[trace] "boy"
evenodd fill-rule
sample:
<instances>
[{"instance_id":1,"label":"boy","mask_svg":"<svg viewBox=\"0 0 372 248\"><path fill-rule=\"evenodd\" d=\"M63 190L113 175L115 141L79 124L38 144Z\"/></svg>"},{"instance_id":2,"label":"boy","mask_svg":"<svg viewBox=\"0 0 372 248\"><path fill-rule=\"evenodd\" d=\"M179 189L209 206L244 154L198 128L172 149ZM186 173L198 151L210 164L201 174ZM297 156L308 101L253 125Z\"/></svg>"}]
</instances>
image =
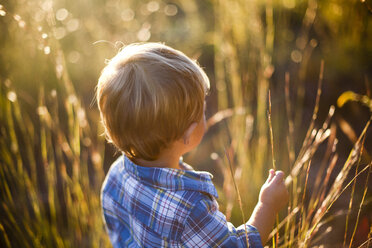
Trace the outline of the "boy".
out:
<instances>
[{"instance_id":1,"label":"boy","mask_svg":"<svg viewBox=\"0 0 372 248\"><path fill-rule=\"evenodd\" d=\"M123 154L111 167L102 188L101 200L106 227L114 247L247 247L244 224L235 228L218 209L216 190L211 180L212 174L195 171L188 165L182 162L182 155L190 151L200 143L206 129L205 112L205 95L209 88L209 81L205 73L197 64L182 53L167 46L156 43L130 45L121 50L108 64L101 73L97 89L97 100L108 141L113 143ZM270 170L268 179L261 189L259 201L246 225L250 247L260 247L265 243L272 228L276 214L288 201L288 193L283 182L284 172Z\"/></svg>"}]
</instances>

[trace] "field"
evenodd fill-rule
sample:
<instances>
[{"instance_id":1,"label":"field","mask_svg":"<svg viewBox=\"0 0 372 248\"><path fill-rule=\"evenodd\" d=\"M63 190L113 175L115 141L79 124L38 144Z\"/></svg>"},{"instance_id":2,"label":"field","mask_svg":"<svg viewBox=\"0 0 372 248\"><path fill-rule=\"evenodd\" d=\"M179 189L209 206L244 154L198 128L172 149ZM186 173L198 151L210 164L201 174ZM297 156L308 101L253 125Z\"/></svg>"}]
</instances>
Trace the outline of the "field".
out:
<instances>
[{"instance_id":1,"label":"field","mask_svg":"<svg viewBox=\"0 0 372 248\"><path fill-rule=\"evenodd\" d=\"M265 245L269 247L372 247L371 115L372 111L371 89L372 71L372 4L370 0L354 1L306 0L176 0L172 1L114 0L13 0L0 2L0 247L111 247L104 227L100 207L100 189L106 172L119 153L105 141L97 107L94 97L98 77L105 64L121 47L133 42L162 42L182 51L199 62L211 80L211 91L207 99L208 131L199 147L185 156L184 160L199 170L205 170L214 174L214 182L218 190L220 209L234 225L242 224L242 214L247 218L256 204L260 188L266 179L269 168L284 170L290 195L289 207L279 214L270 239Z\"/></svg>"}]
</instances>

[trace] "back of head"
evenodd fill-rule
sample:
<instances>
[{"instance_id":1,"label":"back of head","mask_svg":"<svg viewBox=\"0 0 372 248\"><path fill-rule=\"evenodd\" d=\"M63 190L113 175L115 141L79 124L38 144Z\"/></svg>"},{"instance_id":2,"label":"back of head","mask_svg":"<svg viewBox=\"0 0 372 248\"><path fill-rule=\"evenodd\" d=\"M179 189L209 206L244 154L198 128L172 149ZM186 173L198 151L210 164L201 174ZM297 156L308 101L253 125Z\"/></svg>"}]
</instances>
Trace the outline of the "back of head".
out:
<instances>
[{"instance_id":1,"label":"back of head","mask_svg":"<svg viewBox=\"0 0 372 248\"><path fill-rule=\"evenodd\" d=\"M159 43L146 43L144 44L134 44L124 47L108 64L103 70L98 82L97 93L97 100L108 141L112 143L129 157L150 160L156 159L160 152L174 141L180 138L192 122L199 122L203 115L204 101L205 95L209 87L209 81L203 70L193 61L181 52Z\"/></svg>"}]
</instances>

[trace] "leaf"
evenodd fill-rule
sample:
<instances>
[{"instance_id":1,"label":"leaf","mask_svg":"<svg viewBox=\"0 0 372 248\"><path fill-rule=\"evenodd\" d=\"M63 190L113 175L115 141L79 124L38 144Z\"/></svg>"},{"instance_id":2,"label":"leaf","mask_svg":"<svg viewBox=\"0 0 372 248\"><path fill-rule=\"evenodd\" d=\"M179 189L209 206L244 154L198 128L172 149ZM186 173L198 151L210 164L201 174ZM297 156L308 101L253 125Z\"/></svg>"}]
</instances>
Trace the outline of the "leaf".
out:
<instances>
[{"instance_id":1,"label":"leaf","mask_svg":"<svg viewBox=\"0 0 372 248\"><path fill-rule=\"evenodd\" d=\"M337 100L337 104L339 108L343 107L344 104L349 101L355 101L360 103L363 105L367 106L370 110L372 113L372 101L368 96L364 95L357 94L351 91L347 91L343 93L342 93Z\"/></svg>"}]
</instances>

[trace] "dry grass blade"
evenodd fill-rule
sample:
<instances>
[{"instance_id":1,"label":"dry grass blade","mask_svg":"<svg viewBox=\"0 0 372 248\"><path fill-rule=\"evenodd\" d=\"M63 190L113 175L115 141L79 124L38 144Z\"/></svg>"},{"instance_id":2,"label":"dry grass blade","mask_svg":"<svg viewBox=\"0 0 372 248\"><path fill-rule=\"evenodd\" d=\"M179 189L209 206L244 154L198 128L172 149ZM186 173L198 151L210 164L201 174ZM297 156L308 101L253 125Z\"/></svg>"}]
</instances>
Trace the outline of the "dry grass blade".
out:
<instances>
[{"instance_id":1,"label":"dry grass blade","mask_svg":"<svg viewBox=\"0 0 372 248\"><path fill-rule=\"evenodd\" d=\"M368 189L369 176L370 176L372 169L371 171L372 165L372 161L369 165L369 169L365 183L364 188L363 196L359 206L359 208L356 221L352 235L349 246L349 248L353 247L352 246L353 240L358 226L360 214ZM355 183L355 181L353 186L354 188Z\"/></svg>"},{"instance_id":2,"label":"dry grass blade","mask_svg":"<svg viewBox=\"0 0 372 248\"><path fill-rule=\"evenodd\" d=\"M245 108L241 107L237 107L239 108L232 109L228 109L222 110L216 113L211 117L207 120L207 128L211 128L210 127L215 125L227 118L231 117L235 115L243 115L246 113Z\"/></svg>"},{"instance_id":3,"label":"dry grass blade","mask_svg":"<svg viewBox=\"0 0 372 248\"><path fill-rule=\"evenodd\" d=\"M279 223L280 224L276 226L270 234L268 239L272 238L288 221L289 220L291 219L299 212L300 208L301 207L296 207Z\"/></svg>"},{"instance_id":4,"label":"dry grass blade","mask_svg":"<svg viewBox=\"0 0 372 248\"><path fill-rule=\"evenodd\" d=\"M304 228L303 227L304 222L306 222L304 219L304 208L306 192L307 191L308 179L310 173L311 163L312 165L311 160L310 160L307 167L305 183L302 196L301 208L300 215L300 228Z\"/></svg>"},{"instance_id":5,"label":"dry grass blade","mask_svg":"<svg viewBox=\"0 0 372 248\"><path fill-rule=\"evenodd\" d=\"M307 132L305 138L300 152L298 157L302 157L302 154L306 151L302 150L307 148L305 147L308 147L309 143L309 141L311 141L310 137L314 129L315 121L317 118L319 107L320 98L322 90L322 86L324 70L324 60L321 61L319 76L316 99L314 108L311 121ZM295 165L297 162L296 160Z\"/></svg>"},{"instance_id":6,"label":"dry grass blade","mask_svg":"<svg viewBox=\"0 0 372 248\"><path fill-rule=\"evenodd\" d=\"M294 125L292 115L291 105L289 89L290 77L290 75L287 71L285 74L285 97L286 109L288 124L289 133L288 136L287 141L289 157L289 162L292 167L294 162L295 157L294 144L293 137L294 139Z\"/></svg>"},{"instance_id":7,"label":"dry grass blade","mask_svg":"<svg viewBox=\"0 0 372 248\"><path fill-rule=\"evenodd\" d=\"M268 119L270 134L271 153L272 155L272 165L274 170L276 170L276 163L274 153L274 146L273 131L271 117L271 98L270 89L268 93L269 106L268 115Z\"/></svg>"},{"instance_id":8,"label":"dry grass blade","mask_svg":"<svg viewBox=\"0 0 372 248\"><path fill-rule=\"evenodd\" d=\"M333 184L331 189L327 195L321 206L318 210L313 219L313 224L311 230L307 233L306 237L305 242L310 240L314 232L321 220L328 211L332 206L333 204L339 197L344 191L345 189L349 187L354 180L365 170L370 166L367 166L361 171L349 182L347 186L342 189L342 185L344 181L345 181L353 163L355 163L358 158L361 154L359 149L363 146L363 138L366 134L366 133L371 121L371 118L365 126L357 142L354 147L350 153L348 158Z\"/></svg>"},{"instance_id":9,"label":"dry grass blade","mask_svg":"<svg viewBox=\"0 0 372 248\"><path fill-rule=\"evenodd\" d=\"M314 154L317 150L320 144L330 136L331 132L328 128L329 123L334 114L334 108L335 107L331 106L326 120L324 122L322 126L322 129L319 130L313 129L310 136L308 137L306 143L304 140L304 144L307 144L307 147L302 148L290 173L291 174L286 177L285 183L288 187L293 180L293 179L297 177L302 169L304 164L309 161L309 159L313 157Z\"/></svg>"},{"instance_id":10,"label":"dry grass blade","mask_svg":"<svg viewBox=\"0 0 372 248\"><path fill-rule=\"evenodd\" d=\"M242 202L239 190L236 183L234 175L233 168L229 154L226 148L225 149L225 154L228 161L229 166L233 183L234 185L238 200L240 209L242 216L242 218L245 230L246 242L248 248L249 246L248 234L247 229L245 216L244 214Z\"/></svg>"},{"instance_id":11,"label":"dry grass blade","mask_svg":"<svg viewBox=\"0 0 372 248\"><path fill-rule=\"evenodd\" d=\"M349 218L351 211L353 203L353 198L355 190L356 182L357 181L354 181L351 192L351 195L348 210L346 217L345 229L344 236L343 246L345 246L346 242L348 227L349 222ZM355 176L358 173L359 167L363 152L364 145L366 136L364 136L363 139L359 157L358 160L355 172ZM353 236L354 236L353 234L350 243L350 247L353 240ZM358 222L359 217L358 215L357 222ZM369 172L367 178L367 180L369 176ZM368 183L368 180L367 181ZM364 198L363 199L364 201Z\"/></svg>"},{"instance_id":12,"label":"dry grass blade","mask_svg":"<svg viewBox=\"0 0 372 248\"><path fill-rule=\"evenodd\" d=\"M371 247L369 245L372 240L372 238L369 237L367 240L357 247L358 248L366 248Z\"/></svg>"},{"instance_id":13,"label":"dry grass blade","mask_svg":"<svg viewBox=\"0 0 372 248\"><path fill-rule=\"evenodd\" d=\"M325 177L323 181L324 185L328 185L328 184L331 174L333 171L335 167L336 163L338 160L338 154L336 154L331 158L330 163L327 169ZM319 203L323 202L324 197L326 193L326 187L324 187L322 188L324 189L319 192L319 196L317 198L319 199Z\"/></svg>"},{"instance_id":14,"label":"dry grass blade","mask_svg":"<svg viewBox=\"0 0 372 248\"><path fill-rule=\"evenodd\" d=\"M327 172L329 167L332 166L332 162L336 154L336 150L338 142L338 140L336 136L337 128L336 130L336 126L333 122L330 127L331 133L329 139L328 137L327 147L324 155L318 170L315 181L313 185L313 188L309 205L314 206L313 204L317 204L318 201L319 203L319 195L323 188L326 188L322 185L327 185L328 182L325 182L324 179L323 174Z\"/></svg>"},{"instance_id":15,"label":"dry grass blade","mask_svg":"<svg viewBox=\"0 0 372 248\"><path fill-rule=\"evenodd\" d=\"M0 231L3 238L1 239L4 240L6 247L11 247L11 244L7 235L2 224L0 222Z\"/></svg>"},{"instance_id":16,"label":"dry grass blade","mask_svg":"<svg viewBox=\"0 0 372 248\"><path fill-rule=\"evenodd\" d=\"M319 218L313 218L317 220L310 230L306 235L306 237L305 242L309 242L311 238L314 231L319 227L320 221L333 205L334 203L345 190L358 178L361 174L372 166L372 164L370 164L366 166L347 184L340 192L339 192L335 198L331 201L327 207L323 206L319 210L320 215ZM323 212L322 209L325 209Z\"/></svg>"},{"instance_id":17,"label":"dry grass blade","mask_svg":"<svg viewBox=\"0 0 372 248\"><path fill-rule=\"evenodd\" d=\"M270 91L269 89L268 94L269 107L268 114L268 120L270 135L271 152L272 156L272 165L274 170L276 170L276 165L274 151L274 146L273 131L271 117L271 106L272 108L271 101L271 96ZM277 243L278 245L279 239L279 232L276 233L276 238L273 237L273 247L275 247ZM277 213L276 218L276 224L278 231L279 229L279 217Z\"/></svg>"},{"instance_id":18,"label":"dry grass blade","mask_svg":"<svg viewBox=\"0 0 372 248\"><path fill-rule=\"evenodd\" d=\"M349 139L352 143L356 143L358 139L358 138L355 132L351 126L346 120L339 116L337 119L338 125L342 131ZM363 151L362 155L367 161L371 160L371 157L366 149L363 149Z\"/></svg>"}]
</instances>

